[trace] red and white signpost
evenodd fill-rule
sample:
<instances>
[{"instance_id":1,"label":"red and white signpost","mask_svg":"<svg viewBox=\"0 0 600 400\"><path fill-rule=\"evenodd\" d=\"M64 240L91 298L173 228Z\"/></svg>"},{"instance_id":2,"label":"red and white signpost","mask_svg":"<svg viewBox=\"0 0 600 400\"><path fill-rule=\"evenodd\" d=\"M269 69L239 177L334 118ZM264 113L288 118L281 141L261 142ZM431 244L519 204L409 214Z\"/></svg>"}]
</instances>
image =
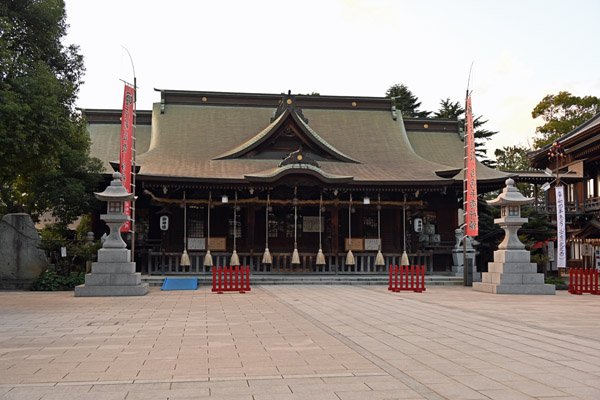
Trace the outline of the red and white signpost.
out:
<instances>
[{"instance_id":1,"label":"red and white signpost","mask_svg":"<svg viewBox=\"0 0 600 400\"><path fill-rule=\"evenodd\" d=\"M477 192L477 180L475 146L475 142L473 121L473 117L470 94L467 91L466 108L466 129L464 141L465 145L464 174L463 189L463 211L465 226L465 235L463 238L463 260L464 286L472 286L472 277L471 273L473 266L468 262L466 249L468 236L478 236L478 215Z\"/></svg>"},{"instance_id":2,"label":"red and white signpost","mask_svg":"<svg viewBox=\"0 0 600 400\"><path fill-rule=\"evenodd\" d=\"M465 232L466 236L478 236L478 216L477 193L476 159L475 152L475 143L473 121L473 116L471 104L471 96L468 95L466 105L466 129L465 144L466 148L465 155L465 174L464 178L465 182L464 187L465 193L464 200L465 198L464 208L466 228Z\"/></svg>"},{"instance_id":3,"label":"red and white signpost","mask_svg":"<svg viewBox=\"0 0 600 400\"><path fill-rule=\"evenodd\" d=\"M129 193L131 193L132 175L133 145L134 113L134 88L128 85L125 85L121 123L120 159L119 171L122 175L122 182ZM131 202L127 201L124 205L124 213L131 218ZM121 232L129 232L131 229L131 221L127 221L121 229Z\"/></svg>"}]
</instances>

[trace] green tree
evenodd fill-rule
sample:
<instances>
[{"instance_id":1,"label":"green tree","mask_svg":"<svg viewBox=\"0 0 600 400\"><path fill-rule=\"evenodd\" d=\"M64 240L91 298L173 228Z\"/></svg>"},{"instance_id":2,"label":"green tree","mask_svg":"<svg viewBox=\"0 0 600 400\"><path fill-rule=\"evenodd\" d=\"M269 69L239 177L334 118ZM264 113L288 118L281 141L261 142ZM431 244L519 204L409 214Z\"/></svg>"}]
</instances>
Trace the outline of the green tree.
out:
<instances>
[{"instance_id":1,"label":"green tree","mask_svg":"<svg viewBox=\"0 0 600 400\"><path fill-rule=\"evenodd\" d=\"M497 169L505 171L527 171L532 169L527 157L528 149L522 146L516 145L514 146L508 146L495 150L496 164Z\"/></svg>"},{"instance_id":2,"label":"green tree","mask_svg":"<svg viewBox=\"0 0 600 400\"><path fill-rule=\"evenodd\" d=\"M386 91L385 96L389 98L395 98L396 104L396 108L400 110L403 116L410 117L419 117L424 118L428 117L431 112L429 111L420 111L419 108L421 104L416 96L403 84L394 84Z\"/></svg>"},{"instance_id":3,"label":"green tree","mask_svg":"<svg viewBox=\"0 0 600 400\"><path fill-rule=\"evenodd\" d=\"M523 146L516 145L514 146L508 146L495 150L496 162L496 168L503 171L529 171L533 170L527 157L527 153L529 150ZM522 183L516 183L516 186L523 195L527 197L535 196L532 184L520 182ZM543 192L538 194L541 200L543 196Z\"/></svg>"},{"instance_id":4,"label":"green tree","mask_svg":"<svg viewBox=\"0 0 600 400\"><path fill-rule=\"evenodd\" d=\"M600 98L592 96L585 96L583 97L575 96L566 91L562 91L555 95L549 94L543 98L541 102L536 105L532 112L532 117L535 118L541 117L545 124L536 128L536 133L540 136L534 139L533 144L535 149L539 149L568 133L592 117L600 111Z\"/></svg>"},{"instance_id":5,"label":"green tree","mask_svg":"<svg viewBox=\"0 0 600 400\"><path fill-rule=\"evenodd\" d=\"M489 121L482 119L482 116L478 116L473 119L476 154L482 161L485 164L489 166L494 166L494 161L487 159L487 150L483 147L487 141L491 140L492 136L498 133L498 131L492 131L484 128L483 125ZM460 102L456 101L454 102L449 98L440 100L440 109L434 113L433 118L458 119L463 126L464 124L464 117L465 111Z\"/></svg>"},{"instance_id":6,"label":"green tree","mask_svg":"<svg viewBox=\"0 0 600 400\"><path fill-rule=\"evenodd\" d=\"M0 2L0 214L12 212L28 212L35 219L44 211L51 210L66 225L80 215L88 211L93 203L92 192L99 180L102 167L99 160L89 158L90 141L83 118L74 106L84 70L83 58L78 52L78 47L73 45L66 47L61 43L67 28L64 0L7 0Z\"/></svg>"}]
</instances>

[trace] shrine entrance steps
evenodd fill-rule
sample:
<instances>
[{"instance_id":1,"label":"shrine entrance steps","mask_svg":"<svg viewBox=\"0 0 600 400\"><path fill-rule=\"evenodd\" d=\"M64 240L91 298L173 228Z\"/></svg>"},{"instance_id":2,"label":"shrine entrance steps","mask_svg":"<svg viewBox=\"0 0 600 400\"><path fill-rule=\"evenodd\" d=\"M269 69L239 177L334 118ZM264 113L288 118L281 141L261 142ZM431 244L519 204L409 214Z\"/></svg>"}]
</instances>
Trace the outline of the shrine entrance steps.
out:
<instances>
[{"instance_id":1,"label":"shrine entrance steps","mask_svg":"<svg viewBox=\"0 0 600 400\"><path fill-rule=\"evenodd\" d=\"M288 285L387 285L389 284L389 276L385 274L338 275L326 274L296 274L290 275L250 274L250 281L252 285L279 285L283 284ZM438 285L463 285L463 278L443 275L425 275L425 286ZM147 282L151 286L161 286L166 276L146 275L142 275L142 282ZM199 286L212 286L212 275L196 275ZM186 278L194 277L194 275L185 275Z\"/></svg>"}]
</instances>

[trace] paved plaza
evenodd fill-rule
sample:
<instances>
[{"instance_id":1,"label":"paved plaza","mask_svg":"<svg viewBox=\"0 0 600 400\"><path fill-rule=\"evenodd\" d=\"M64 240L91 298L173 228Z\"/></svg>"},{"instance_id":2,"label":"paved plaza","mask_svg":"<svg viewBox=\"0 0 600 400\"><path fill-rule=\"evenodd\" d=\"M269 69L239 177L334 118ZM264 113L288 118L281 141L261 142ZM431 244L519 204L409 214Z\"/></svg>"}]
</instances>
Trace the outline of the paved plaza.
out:
<instances>
[{"instance_id":1,"label":"paved plaza","mask_svg":"<svg viewBox=\"0 0 600 400\"><path fill-rule=\"evenodd\" d=\"M212 294L207 286L195 291L162 292L155 287L144 297L74 298L72 292L0 292L0 399L229 399L276 400L431 399L600 399L600 296L574 296L560 290L555 296L493 295L461 287L428 287L425 293L391 293L383 286L254 286L249 293Z\"/></svg>"}]
</instances>

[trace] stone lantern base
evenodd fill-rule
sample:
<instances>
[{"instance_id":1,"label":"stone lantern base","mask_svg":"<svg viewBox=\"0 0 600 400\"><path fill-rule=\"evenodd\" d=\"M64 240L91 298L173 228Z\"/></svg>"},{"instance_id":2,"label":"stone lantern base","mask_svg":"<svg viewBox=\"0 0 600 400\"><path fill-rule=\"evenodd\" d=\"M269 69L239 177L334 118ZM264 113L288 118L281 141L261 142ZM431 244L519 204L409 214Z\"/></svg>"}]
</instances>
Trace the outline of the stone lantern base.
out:
<instances>
[{"instance_id":1,"label":"stone lantern base","mask_svg":"<svg viewBox=\"0 0 600 400\"><path fill-rule=\"evenodd\" d=\"M135 272L136 266L136 262L129 262L130 258L130 250L124 249L109 249L103 248L98 251L98 262L92 263L91 273L85 275L85 284L75 287L75 297L93 297L116 296L141 296L149 293L149 287L148 283L141 283L141 274Z\"/></svg>"},{"instance_id":2,"label":"stone lantern base","mask_svg":"<svg viewBox=\"0 0 600 400\"><path fill-rule=\"evenodd\" d=\"M537 263L530 263L530 252L526 250L498 250L494 252L494 262L488 263L488 273L482 273L482 282L473 282L473 290L497 294L519 294L542 295L555 295L555 289L554 285L544 283L544 275L537 272Z\"/></svg>"}]
</instances>

